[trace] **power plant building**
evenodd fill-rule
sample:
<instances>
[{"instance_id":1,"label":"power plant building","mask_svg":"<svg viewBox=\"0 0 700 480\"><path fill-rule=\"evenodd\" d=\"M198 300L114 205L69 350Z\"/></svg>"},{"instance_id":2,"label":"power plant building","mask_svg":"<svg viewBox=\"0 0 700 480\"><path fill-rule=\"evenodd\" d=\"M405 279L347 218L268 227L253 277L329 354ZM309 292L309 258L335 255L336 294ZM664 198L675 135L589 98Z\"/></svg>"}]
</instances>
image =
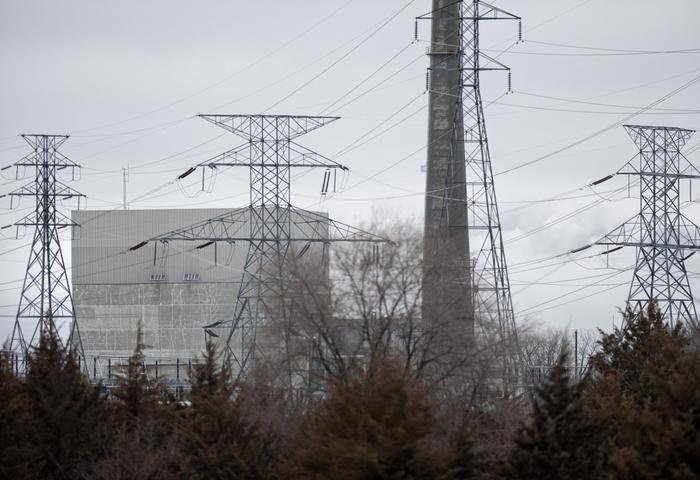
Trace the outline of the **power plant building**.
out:
<instances>
[{"instance_id":1,"label":"power plant building","mask_svg":"<svg viewBox=\"0 0 700 480\"><path fill-rule=\"evenodd\" d=\"M205 326L232 320L249 245L248 241L226 242L170 240L166 243L152 241L136 249L132 247L172 231L214 219L236 210L212 209L133 210L81 210L72 212L72 220L75 224L72 242L72 288L75 311L88 367L96 377L107 377L109 365L121 363L132 354L137 341L137 330L141 326L146 357L150 362L159 361L164 374L174 375L173 366L187 364L205 349ZM313 242L307 245L293 245L293 250L299 251L319 265L326 249L323 242ZM218 333L220 342L226 342L228 328L210 329ZM323 238L327 238L329 228L327 224L314 230ZM236 229L241 235L250 230L250 225L242 225ZM292 226L292 235L300 227Z\"/></svg>"},{"instance_id":2,"label":"power plant building","mask_svg":"<svg viewBox=\"0 0 700 480\"><path fill-rule=\"evenodd\" d=\"M231 209L179 209L167 210L72 211L72 220L80 227L74 227L72 246L72 283L74 304L86 358L101 357L128 357L135 348L137 327L141 325L148 356L154 358L187 360L196 356L204 349L204 325L232 318L247 245L220 243L199 250L194 242L153 242L134 251L129 250L134 245L167 232L226 213Z\"/></svg>"}]
</instances>

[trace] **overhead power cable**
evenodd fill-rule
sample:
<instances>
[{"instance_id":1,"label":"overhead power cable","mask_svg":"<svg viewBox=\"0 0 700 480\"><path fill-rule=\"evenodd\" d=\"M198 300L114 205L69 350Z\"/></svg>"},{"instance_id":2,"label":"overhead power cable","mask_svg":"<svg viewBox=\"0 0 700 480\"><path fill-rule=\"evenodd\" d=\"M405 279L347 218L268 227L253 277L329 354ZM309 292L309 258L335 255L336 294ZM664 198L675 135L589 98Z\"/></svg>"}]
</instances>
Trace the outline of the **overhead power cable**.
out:
<instances>
[{"instance_id":1,"label":"overhead power cable","mask_svg":"<svg viewBox=\"0 0 700 480\"><path fill-rule=\"evenodd\" d=\"M512 172L531 165L552 157L586 142L608 131L618 127L642 113L656 106L692 86L700 80L700 76L695 76L694 78L643 108L630 114L608 126L576 141L545 155L498 172L494 175L501 175Z\"/></svg>"},{"instance_id":2,"label":"overhead power cable","mask_svg":"<svg viewBox=\"0 0 700 480\"><path fill-rule=\"evenodd\" d=\"M700 53L700 48L675 49L659 50L622 49L618 48L594 47L568 44L533 40L532 39L528 39L523 42L541 45L583 50L608 52L617 53L642 54L680 53Z\"/></svg>"},{"instance_id":3,"label":"overhead power cable","mask_svg":"<svg viewBox=\"0 0 700 480\"><path fill-rule=\"evenodd\" d=\"M336 152L333 156L333 158L339 158L362 146L380 136L395 128L427 108L427 104L423 104L417 109L413 111L409 114L380 132L370 137L374 132L398 115L414 103L420 98L424 96L424 92L421 92L395 111L388 117L383 120L378 124Z\"/></svg>"},{"instance_id":4,"label":"overhead power cable","mask_svg":"<svg viewBox=\"0 0 700 480\"><path fill-rule=\"evenodd\" d=\"M308 80L263 111L264 114L276 107L312 83L340 63L353 53L378 33L413 3L417 0L410 0L400 8L381 23L368 35L347 52L327 67Z\"/></svg>"},{"instance_id":5,"label":"overhead power cable","mask_svg":"<svg viewBox=\"0 0 700 480\"><path fill-rule=\"evenodd\" d=\"M587 110L585 110L558 108L534 105L517 104L506 102L498 102L497 104L501 106L505 106L529 110L536 110L567 113L610 115L623 115L630 112L624 111ZM670 112L668 111L660 111L651 111L636 113L636 115L696 115L700 114L700 110L691 110Z\"/></svg>"},{"instance_id":6,"label":"overhead power cable","mask_svg":"<svg viewBox=\"0 0 700 480\"><path fill-rule=\"evenodd\" d=\"M606 284L603 289L597 291L577 298L541 309L538 308L587 289L598 286L620 274L632 270L633 266L628 268L614 272L599 281L576 289L570 292L565 293L535 305L519 310L519 314L521 315L525 314L532 315L556 308L580 301L602 293L608 292L612 289L610 286ZM616 284L613 288L617 288L630 284L626 281Z\"/></svg>"},{"instance_id":7,"label":"overhead power cable","mask_svg":"<svg viewBox=\"0 0 700 480\"><path fill-rule=\"evenodd\" d=\"M346 98L363 85L370 80L377 74L385 68L394 60L400 56L404 52L416 42L410 42L393 55L376 69L356 84L345 93L329 105L324 108L318 115L321 116L326 114L332 110L332 108Z\"/></svg>"},{"instance_id":8,"label":"overhead power cable","mask_svg":"<svg viewBox=\"0 0 700 480\"><path fill-rule=\"evenodd\" d=\"M627 52L621 51L614 53L607 52L603 53L576 53L554 52L540 52L517 50L509 52L509 54L518 55L545 56L579 57L595 57L628 56L666 55L673 54L700 54L700 49L686 49L684 50L647 51L631 51ZM483 49L486 51L495 51L490 49Z\"/></svg>"},{"instance_id":9,"label":"overhead power cable","mask_svg":"<svg viewBox=\"0 0 700 480\"><path fill-rule=\"evenodd\" d=\"M178 99L165 105L138 115L119 121L95 127L75 131L74 133L78 133L92 131L107 128L136 120L169 108L208 91L224 83L275 55L290 45L308 34L347 7L347 6L355 0L348 0L330 13L319 20L309 27L266 54L223 78L196 91L184 97Z\"/></svg>"},{"instance_id":10,"label":"overhead power cable","mask_svg":"<svg viewBox=\"0 0 700 480\"><path fill-rule=\"evenodd\" d=\"M545 95L519 91L513 91L514 94L546 99L558 101L566 103L575 103L594 106L599 106L617 108L622 108L634 110L645 108L640 106L633 106L608 103L592 102L585 100L566 98ZM700 109L683 109L661 108L654 108L652 109L648 109L648 111L668 112L675 113L699 113Z\"/></svg>"}]
</instances>

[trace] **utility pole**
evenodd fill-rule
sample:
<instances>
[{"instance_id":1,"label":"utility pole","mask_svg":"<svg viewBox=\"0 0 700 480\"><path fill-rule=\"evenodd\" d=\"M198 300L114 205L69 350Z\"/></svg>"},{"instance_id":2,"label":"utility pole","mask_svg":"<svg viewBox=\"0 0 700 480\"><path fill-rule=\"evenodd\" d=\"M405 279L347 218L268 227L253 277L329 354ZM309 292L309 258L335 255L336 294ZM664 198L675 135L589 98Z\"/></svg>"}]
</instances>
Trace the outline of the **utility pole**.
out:
<instances>
[{"instance_id":1,"label":"utility pole","mask_svg":"<svg viewBox=\"0 0 700 480\"><path fill-rule=\"evenodd\" d=\"M128 172L128 168L122 168L123 178L123 210L127 210L127 192Z\"/></svg>"},{"instance_id":2,"label":"utility pole","mask_svg":"<svg viewBox=\"0 0 700 480\"><path fill-rule=\"evenodd\" d=\"M52 332L60 339L58 330L62 323L68 322L70 330L67 347L75 353L84 370L87 368L64 260L59 239L59 230L78 226L56 209L56 200L84 197L57 179L57 173L69 173L75 179L75 170L81 167L57 150L69 137L61 135L21 135L34 151L13 165L17 167L29 167L35 170L35 180L9 194L18 197L26 196L35 198L35 210L16 223L15 226L34 227L34 235L10 344L11 350L24 356L25 364L29 353L38 346L42 335ZM28 341L25 332L28 327L31 334Z\"/></svg>"},{"instance_id":3,"label":"utility pole","mask_svg":"<svg viewBox=\"0 0 700 480\"><path fill-rule=\"evenodd\" d=\"M459 340L465 342L472 337L476 326L482 329L496 329L504 351L502 370L506 384L519 375L520 360L508 274L480 89L480 71L507 70L510 80L510 69L479 49L479 26L482 21L513 20L520 22L520 18L485 2L477 0L434 0L432 12L417 19L432 19L432 33L430 50L431 66L429 74L430 98L424 249L423 314L428 320L436 314L448 317L466 333Z\"/></svg>"},{"instance_id":4,"label":"utility pole","mask_svg":"<svg viewBox=\"0 0 700 480\"><path fill-rule=\"evenodd\" d=\"M698 329L697 314L684 261L700 249L700 228L680 212L680 184L683 179L691 181L700 177L700 171L688 161L680 151L695 131L672 127L625 125L626 130L638 148L638 154L616 174L638 177L640 186L640 212L634 217L599 240L594 244L618 247L608 252L629 246L637 248L636 263L627 301L628 308L635 313L643 312L651 301L656 301L664 317L673 325L679 321L691 329Z\"/></svg>"},{"instance_id":5,"label":"utility pole","mask_svg":"<svg viewBox=\"0 0 700 480\"><path fill-rule=\"evenodd\" d=\"M578 331L577 328L574 332L574 345L575 371L575 375L578 376Z\"/></svg>"}]
</instances>

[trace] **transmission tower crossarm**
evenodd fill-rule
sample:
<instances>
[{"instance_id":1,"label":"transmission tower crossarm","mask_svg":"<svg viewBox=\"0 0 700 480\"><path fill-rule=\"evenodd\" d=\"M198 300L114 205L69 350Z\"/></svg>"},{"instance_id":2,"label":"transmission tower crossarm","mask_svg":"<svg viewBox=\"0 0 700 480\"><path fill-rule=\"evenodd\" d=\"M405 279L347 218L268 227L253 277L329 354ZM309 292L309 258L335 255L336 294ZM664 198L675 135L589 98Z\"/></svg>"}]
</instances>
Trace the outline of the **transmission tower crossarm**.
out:
<instances>
[{"instance_id":1,"label":"transmission tower crossarm","mask_svg":"<svg viewBox=\"0 0 700 480\"><path fill-rule=\"evenodd\" d=\"M157 241L164 242L181 240L184 241L200 241L204 242L215 241L242 241L250 239L249 208L243 208L234 210L201 222L152 237L146 242L152 242Z\"/></svg>"},{"instance_id":2,"label":"transmission tower crossarm","mask_svg":"<svg viewBox=\"0 0 700 480\"><path fill-rule=\"evenodd\" d=\"M37 188L36 183L30 183L21 187L14 191L8 194L12 196L35 196L39 194L50 197L59 197L66 199L76 197L85 197L85 195L57 181L54 183L52 191L42 192L40 188Z\"/></svg>"},{"instance_id":3,"label":"transmission tower crossarm","mask_svg":"<svg viewBox=\"0 0 700 480\"><path fill-rule=\"evenodd\" d=\"M193 225L153 237L130 248L130 252L136 250L151 242L194 241L206 242L204 246L211 242L245 242L269 240L266 236L259 237L250 231L250 219L255 210L262 207L249 207L232 211ZM391 240L329 218L320 213L293 207L287 207L292 229L289 237L286 241L293 242L324 243L337 241L350 242L385 243L393 243ZM286 207L277 207L283 209Z\"/></svg>"},{"instance_id":4,"label":"transmission tower crossarm","mask_svg":"<svg viewBox=\"0 0 700 480\"><path fill-rule=\"evenodd\" d=\"M298 144L294 142L290 142L290 149L295 155L292 156L290 160L290 166L311 167L318 167L332 169L336 168L345 171L349 171L349 167L345 166L322 155Z\"/></svg>"},{"instance_id":5,"label":"transmission tower crossarm","mask_svg":"<svg viewBox=\"0 0 700 480\"><path fill-rule=\"evenodd\" d=\"M518 16L506 11L484 1L476 1L477 8L474 17L466 17L467 20L516 20L520 21L521 17Z\"/></svg>"},{"instance_id":6,"label":"transmission tower crossarm","mask_svg":"<svg viewBox=\"0 0 700 480\"><path fill-rule=\"evenodd\" d=\"M476 1L475 4L479 7L483 7L485 11L479 11L477 14L470 17L464 16L461 17L462 20L520 20L522 18L492 5L486 2L480 1ZM458 0L442 6L427 13L416 17L416 20L432 20L436 14L441 14L455 5L462 4L464 0Z\"/></svg>"},{"instance_id":7,"label":"transmission tower crossarm","mask_svg":"<svg viewBox=\"0 0 700 480\"><path fill-rule=\"evenodd\" d=\"M47 224L58 229L67 227L78 226L78 224L63 214L57 211L49 222L45 222L42 218L37 219L36 212L32 212L22 218L14 223L15 226L37 226Z\"/></svg>"},{"instance_id":8,"label":"transmission tower crossarm","mask_svg":"<svg viewBox=\"0 0 700 480\"><path fill-rule=\"evenodd\" d=\"M673 238L677 241L673 243L648 240L644 241L643 236L646 223L642 217L636 216L621 225L594 243L597 245L614 246L637 247L651 247L659 249L667 249L700 250L700 228L686 217L681 214L680 221L674 227L676 234Z\"/></svg>"},{"instance_id":9,"label":"transmission tower crossarm","mask_svg":"<svg viewBox=\"0 0 700 480\"><path fill-rule=\"evenodd\" d=\"M293 225L296 225L302 232L300 236L310 239L319 237L322 241L331 241L376 243L384 243L393 244L394 242L389 239L343 223L329 218L327 216L320 213L293 207L291 216ZM327 232L322 231L327 228Z\"/></svg>"},{"instance_id":10,"label":"transmission tower crossarm","mask_svg":"<svg viewBox=\"0 0 700 480\"><path fill-rule=\"evenodd\" d=\"M205 120L248 140L274 138L290 140L328 124L339 119L341 117L325 116L265 115L242 115L200 114L199 117Z\"/></svg>"},{"instance_id":11,"label":"transmission tower crossarm","mask_svg":"<svg viewBox=\"0 0 700 480\"><path fill-rule=\"evenodd\" d=\"M472 70L477 69L480 71L510 71L510 67L509 67L488 55L482 52L479 52L479 56L487 60L487 64L483 66L482 65L481 59L476 67L470 67L465 64L464 69ZM492 63L495 66L491 66Z\"/></svg>"},{"instance_id":12,"label":"transmission tower crossarm","mask_svg":"<svg viewBox=\"0 0 700 480\"><path fill-rule=\"evenodd\" d=\"M200 163L197 167L208 167L212 168L225 167L265 167L271 164L262 160L256 148L251 149L251 143L245 143ZM349 171L349 167L345 166L305 147L290 141L284 145L289 149L289 156L286 163L283 163L284 167L295 168L315 168L338 169L345 171Z\"/></svg>"},{"instance_id":13,"label":"transmission tower crossarm","mask_svg":"<svg viewBox=\"0 0 700 480\"><path fill-rule=\"evenodd\" d=\"M28 143L34 148L38 148L42 144L36 139L49 138L53 139L54 144L53 147L58 148L71 137L68 135L44 134L32 133L30 134L21 134L20 136Z\"/></svg>"}]
</instances>

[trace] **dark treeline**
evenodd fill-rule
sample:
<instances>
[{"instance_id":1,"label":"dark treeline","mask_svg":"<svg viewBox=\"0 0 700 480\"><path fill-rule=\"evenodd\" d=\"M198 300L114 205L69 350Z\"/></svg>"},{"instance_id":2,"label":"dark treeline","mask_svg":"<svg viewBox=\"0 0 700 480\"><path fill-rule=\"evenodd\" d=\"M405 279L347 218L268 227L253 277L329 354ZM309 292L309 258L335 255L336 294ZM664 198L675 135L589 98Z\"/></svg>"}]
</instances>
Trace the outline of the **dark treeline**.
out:
<instances>
[{"instance_id":1,"label":"dark treeline","mask_svg":"<svg viewBox=\"0 0 700 480\"><path fill-rule=\"evenodd\" d=\"M435 479L700 479L700 361L680 327L669 329L652 306L646 315L628 316L625 328L600 337L587 377L580 381L570 378L566 351L562 352L547 381L538 388L533 399L509 400L507 410L520 416L519 427L512 432L504 430L497 398L485 401L468 412L457 413L423 380L407 371L403 363L384 356L372 359L350 375L327 382L324 395L290 409L288 398L266 383L263 373L240 385L234 385L212 344L192 373L192 389L186 402L177 402L162 385L148 378L142 368L141 342L109 398L84 379L72 357L64 352L57 339L47 335L32 356L26 377L18 379L7 364L0 369L0 478L83 479Z\"/></svg>"}]
</instances>

